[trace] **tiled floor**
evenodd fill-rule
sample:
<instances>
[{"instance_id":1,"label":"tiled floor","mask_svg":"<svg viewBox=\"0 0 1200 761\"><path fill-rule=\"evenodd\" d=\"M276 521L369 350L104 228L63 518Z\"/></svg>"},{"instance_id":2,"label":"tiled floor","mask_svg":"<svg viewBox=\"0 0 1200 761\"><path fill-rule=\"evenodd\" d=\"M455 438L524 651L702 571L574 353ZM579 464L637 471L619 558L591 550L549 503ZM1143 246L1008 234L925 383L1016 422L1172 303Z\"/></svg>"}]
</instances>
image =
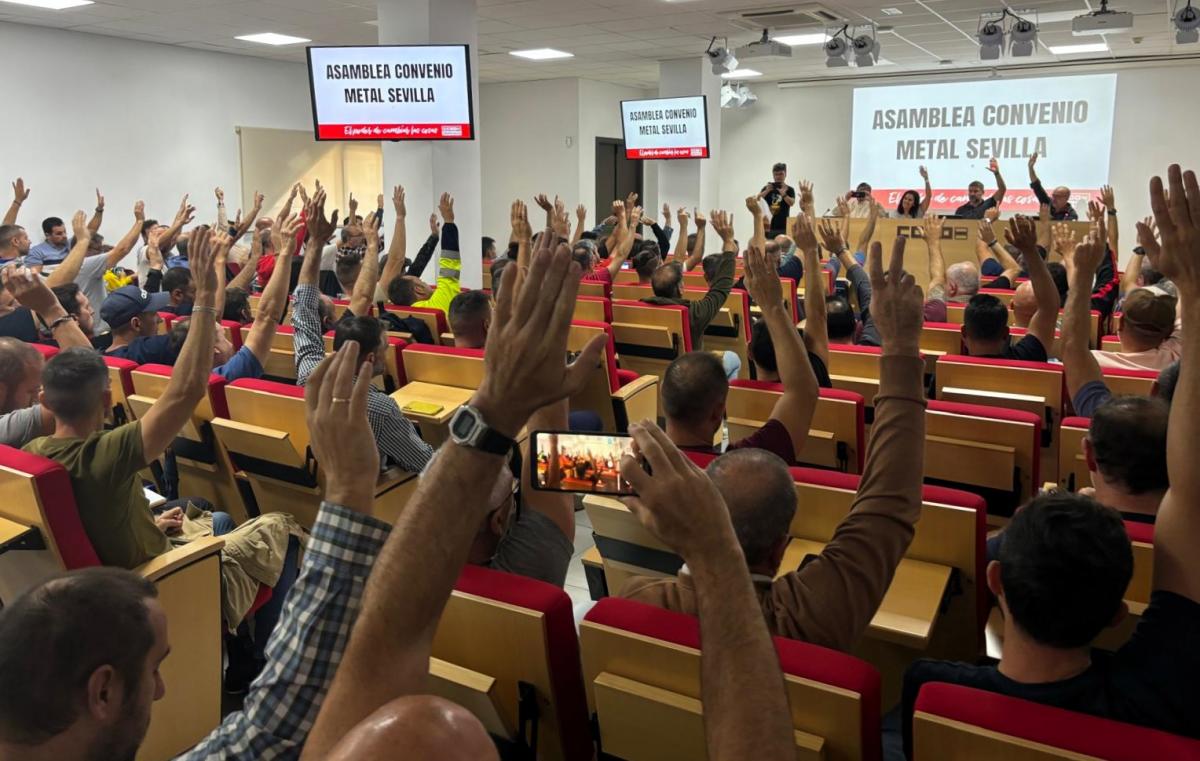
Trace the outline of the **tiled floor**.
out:
<instances>
[{"instance_id":1,"label":"tiled floor","mask_svg":"<svg viewBox=\"0 0 1200 761\"><path fill-rule=\"evenodd\" d=\"M567 574L565 588L575 606L577 621L581 616L580 610L590 607L592 603L588 589L585 575L581 560L582 554L592 547L594 543L591 524L586 511L580 510L575 513L576 521L576 533L574 541L575 550ZM581 498L577 496L577 505L581 503Z\"/></svg>"}]
</instances>

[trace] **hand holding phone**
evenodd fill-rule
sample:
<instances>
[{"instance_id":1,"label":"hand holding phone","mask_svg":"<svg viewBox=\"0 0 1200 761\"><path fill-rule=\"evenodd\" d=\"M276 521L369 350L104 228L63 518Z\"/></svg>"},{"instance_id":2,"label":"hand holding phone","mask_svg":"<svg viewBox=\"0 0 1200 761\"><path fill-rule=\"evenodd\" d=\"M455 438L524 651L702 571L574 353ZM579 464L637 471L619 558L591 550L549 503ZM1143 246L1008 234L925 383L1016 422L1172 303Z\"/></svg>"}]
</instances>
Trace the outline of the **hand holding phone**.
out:
<instances>
[{"instance_id":1,"label":"hand holding phone","mask_svg":"<svg viewBox=\"0 0 1200 761\"><path fill-rule=\"evenodd\" d=\"M628 496L635 493L629 483L619 474L622 455L635 455L632 437L627 435L600 433L578 433L554 431L537 431L532 433L531 482L534 489L547 491Z\"/></svg>"}]
</instances>

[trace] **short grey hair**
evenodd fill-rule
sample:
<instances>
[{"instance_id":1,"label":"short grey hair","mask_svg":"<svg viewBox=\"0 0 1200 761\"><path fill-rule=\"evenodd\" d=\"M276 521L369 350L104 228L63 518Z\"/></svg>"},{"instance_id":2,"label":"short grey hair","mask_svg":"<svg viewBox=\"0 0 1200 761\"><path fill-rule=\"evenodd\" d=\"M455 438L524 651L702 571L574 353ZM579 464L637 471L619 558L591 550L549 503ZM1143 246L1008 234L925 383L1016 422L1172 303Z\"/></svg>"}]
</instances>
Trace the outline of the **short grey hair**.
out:
<instances>
[{"instance_id":1,"label":"short grey hair","mask_svg":"<svg viewBox=\"0 0 1200 761\"><path fill-rule=\"evenodd\" d=\"M946 269L946 278L948 282L953 282L957 289L958 293L965 295L975 295L980 289L980 274L976 265L969 262L960 262L952 265Z\"/></svg>"}]
</instances>

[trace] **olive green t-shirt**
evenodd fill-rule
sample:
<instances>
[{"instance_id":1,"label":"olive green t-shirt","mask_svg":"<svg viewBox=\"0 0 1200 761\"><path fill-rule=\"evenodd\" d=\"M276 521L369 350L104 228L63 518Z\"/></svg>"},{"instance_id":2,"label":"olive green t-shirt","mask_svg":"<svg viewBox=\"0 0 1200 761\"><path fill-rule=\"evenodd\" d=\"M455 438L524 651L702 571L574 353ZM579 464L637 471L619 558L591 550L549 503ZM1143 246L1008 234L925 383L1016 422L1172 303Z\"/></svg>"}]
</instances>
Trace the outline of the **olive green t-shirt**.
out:
<instances>
[{"instance_id":1,"label":"olive green t-shirt","mask_svg":"<svg viewBox=\"0 0 1200 761\"><path fill-rule=\"evenodd\" d=\"M155 524L138 472L146 466L139 423L135 421L109 431L96 432L84 439L41 437L24 446L26 451L55 460L65 468L70 475L76 502L84 528L103 565L132 568L170 550L171 546L166 536Z\"/></svg>"}]
</instances>

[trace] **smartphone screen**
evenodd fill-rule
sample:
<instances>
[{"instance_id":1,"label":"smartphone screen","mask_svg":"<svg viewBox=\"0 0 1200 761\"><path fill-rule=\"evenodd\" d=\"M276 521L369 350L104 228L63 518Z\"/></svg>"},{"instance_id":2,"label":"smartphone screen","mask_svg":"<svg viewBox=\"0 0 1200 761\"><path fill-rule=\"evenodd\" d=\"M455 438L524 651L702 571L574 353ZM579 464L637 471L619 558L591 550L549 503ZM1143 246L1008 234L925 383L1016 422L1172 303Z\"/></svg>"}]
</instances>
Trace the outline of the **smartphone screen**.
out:
<instances>
[{"instance_id":1,"label":"smartphone screen","mask_svg":"<svg viewBox=\"0 0 1200 761\"><path fill-rule=\"evenodd\" d=\"M537 431L532 434L533 450L530 467L534 468L531 481L535 489L550 491L613 495L633 495L634 491L628 482L621 478L619 470L621 456L632 453L632 436L603 433L582 433Z\"/></svg>"}]
</instances>

